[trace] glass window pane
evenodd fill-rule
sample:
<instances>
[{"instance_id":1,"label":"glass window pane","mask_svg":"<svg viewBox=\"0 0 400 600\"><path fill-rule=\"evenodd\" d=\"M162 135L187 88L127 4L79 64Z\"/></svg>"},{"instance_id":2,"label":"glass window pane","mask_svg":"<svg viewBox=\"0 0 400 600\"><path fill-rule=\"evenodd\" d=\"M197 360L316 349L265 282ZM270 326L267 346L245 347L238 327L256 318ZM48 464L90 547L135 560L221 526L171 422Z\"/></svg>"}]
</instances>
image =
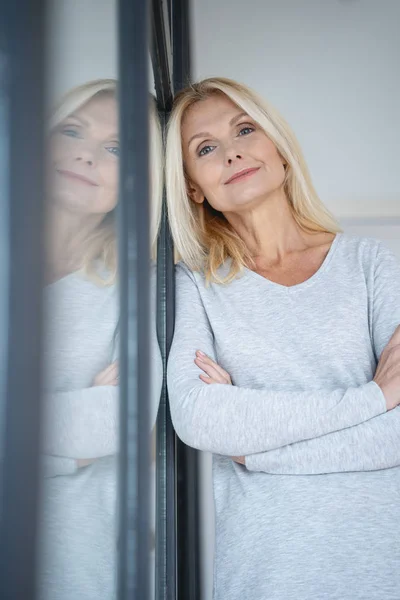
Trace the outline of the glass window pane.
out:
<instances>
[{"instance_id":1,"label":"glass window pane","mask_svg":"<svg viewBox=\"0 0 400 600\"><path fill-rule=\"evenodd\" d=\"M38 575L39 598L43 600L114 598L117 580L119 411L119 291L118 281L116 211L118 198L119 159L118 102L116 88L117 60L116 2L70 1L54 0L48 4L48 66L46 148L46 208L43 370L42 500L40 526L40 567Z\"/></svg>"},{"instance_id":2,"label":"glass window pane","mask_svg":"<svg viewBox=\"0 0 400 600\"><path fill-rule=\"evenodd\" d=\"M138 440L132 436L124 440L126 452L121 451L121 423L125 432L133 431L121 421L121 414L133 415L132 410L121 413L122 390L132 390L132 379L140 376L136 354L120 353L122 338L133 329L122 330L120 306L131 306L124 294L135 293L134 271L123 274L128 278L121 281L121 264L130 264L133 240L128 234L126 247L121 244L120 233L124 224L119 219L121 193L120 108L124 86L116 81L120 70L117 63L119 37L116 0L51 0L49 4L48 27L48 80L46 146L46 208L43 375L44 422L42 440L42 499L40 525L40 563L38 582L40 600L114 600L126 572L118 567L122 540L130 524L119 522L126 503L132 502L129 489L120 485L127 475L136 479L136 465L124 460ZM161 204L161 134L153 98L149 93L151 174L149 197L140 200L149 204L148 247L137 259L139 266L146 270L151 303L146 331L150 365L148 395L138 400L149 404L147 469L154 481L154 450L151 457L151 430L155 425L162 379L162 363L156 333L156 246ZM150 542L150 553L146 561L153 589L154 565L154 492L150 502L151 524L144 520ZM124 182L134 173L134 164L127 166L125 161ZM136 348L140 340L128 338L128 348ZM138 494L150 479L138 480ZM128 323L142 325L136 313Z\"/></svg>"}]
</instances>

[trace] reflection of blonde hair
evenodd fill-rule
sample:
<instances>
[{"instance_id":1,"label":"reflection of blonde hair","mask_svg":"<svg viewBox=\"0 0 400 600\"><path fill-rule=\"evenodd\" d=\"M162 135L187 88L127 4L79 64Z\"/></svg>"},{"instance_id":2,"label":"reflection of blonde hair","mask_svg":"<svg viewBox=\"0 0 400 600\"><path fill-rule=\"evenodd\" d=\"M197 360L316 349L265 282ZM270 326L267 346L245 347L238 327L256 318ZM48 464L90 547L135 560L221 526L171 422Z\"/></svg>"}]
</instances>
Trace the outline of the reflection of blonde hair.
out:
<instances>
[{"instance_id":1,"label":"reflection of blonde hair","mask_svg":"<svg viewBox=\"0 0 400 600\"><path fill-rule=\"evenodd\" d=\"M115 282L117 273L117 245L116 236L115 209L106 215L102 222L87 240L86 251L82 259L82 269L99 284L108 285ZM155 260L157 238L161 215L163 173L162 144L161 127L158 117L154 98L150 96L149 114L150 118L150 231L150 246L151 257ZM100 79L88 82L72 89L64 95L50 117L50 130L54 129L65 119L95 97L110 94L117 97L118 90L117 81L113 79ZM97 260L103 265L108 274L107 280L100 278L95 267Z\"/></svg>"},{"instance_id":2,"label":"reflection of blonde hair","mask_svg":"<svg viewBox=\"0 0 400 600\"><path fill-rule=\"evenodd\" d=\"M308 169L297 141L289 126L276 110L249 88L232 80L221 78L210 78L191 85L177 94L168 125L166 148L166 183L169 220L177 254L192 270L204 270L208 280L222 283L231 281L250 259L247 248L221 212L215 210L205 201L201 204L197 204L189 199L187 188L188 183L183 160L181 136L182 122L189 108L198 102L206 99L215 94L223 94L249 115L265 132L287 164L284 188L295 219L301 228L311 232L325 231L335 233L341 230L334 218L321 202L312 184ZM218 276L217 269L228 258L232 259L231 269L227 278L222 279Z\"/></svg>"}]
</instances>

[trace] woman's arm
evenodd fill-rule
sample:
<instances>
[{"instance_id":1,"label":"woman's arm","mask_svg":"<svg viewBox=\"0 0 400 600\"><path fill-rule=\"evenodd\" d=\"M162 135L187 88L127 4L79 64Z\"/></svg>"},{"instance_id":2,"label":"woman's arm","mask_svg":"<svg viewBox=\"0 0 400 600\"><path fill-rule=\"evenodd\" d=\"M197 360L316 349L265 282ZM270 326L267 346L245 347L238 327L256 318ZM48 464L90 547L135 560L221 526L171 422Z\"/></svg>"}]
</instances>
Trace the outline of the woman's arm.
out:
<instances>
[{"instance_id":1,"label":"woman's arm","mask_svg":"<svg viewBox=\"0 0 400 600\"><path fill-rule=\"evenodd\" d=\"M41 455L41 465L42 475L46 478L52 478L57 476L66 475L71 475L77 472L78 468L76 460L70 458L58 457L59 456Z\"/></svg>"},{"instance_id":2,"label":"woman's arm","mask_svg":"<svg viewBox=\"0 0 400 600\"><path fill-rule=\"evenodd\" d=\"M241 388L228 385L214 384L206 385L199 378L201 371L194 363L196 350L200 349L215 360L215 355L212 330L206 314L193 275L184 267L178 266L176 281L176 317L175 332L168 365L168 383L172 420L178 436L187 444L199 449L225 455L237 456L263 452L353 426L386 412L386 402L380 387L373 382L354 388L329 391L293 392L279 392Z\"/></svg>"},{"instance_id":3,"label":"woman's arm","mask_svg":"<svg viewBox=\"0 0 400 600\"><path fill-rule=\"evenodd\" d=\"M245 457L245 464L248 470L274 474L307 475L333 473L337 472L368 471L391 468L400 465L400 407L378 416L362 424L317 438L293 444L267 452L249 455Z\"/></svg>"},{"instance_id":4,"label":"woman's arm","mask_svg":"<svg viewBox=\"0 0 400 600\"><path fill-rule=\"evenodd\" d=\"M72 459L92 459L117 454L119 446L118 428L119 400L117 349L112 363L96 376L92 387L81 390L45 395L44 416L45 420L43 450L46 455L57 455L46 460L46 472L51 473L59 468L64 469L72 468L71 463L58 463L58 455L60 461ZM163 366L156 331L155 299L152 293L152 305L150 329L151 370L149 418L151 430L155 425L163 379ZM117 342L114 347L119 348Z\"/></svg>"},{"instance_id":5,"label":"woman's arm","mask_svg":"<svg viewBox=\"0 0 400 600\"><path fill-rule=\"evenodd\" d=\"M80 390L46 395L44 401L44 430L42 451L46 454L75 459L87 459L103 457L117 453L119 444L118 432L119 398L119 388L115 386L104 386L100 385Z\"/></svg>"},{"instance_id":6,"label":"woman's arm","mask_svg":"<svg viewBox=\"0 0 400 600\"><path fill-rule=\"evenodd\" d=\"M376 417L357 426L265 453L254 454L245 458L245 464L249 470L280 474L314 474L335 472L376 470L400 466L400 407L387 413ZM383 349L387 346L389 339L400 323L400 264L396 257L382 244L378 244L370 280L370 317L372 342L377 360L381 358ZM400 340L394 338L396 346Z\"/></svg>"},{"instance_id":7,"label":"woman's arm","mask_svg":"<svg viewBox=\"0 0 400 600\"><path fill-rule=\"evenodd\" d=\"M398 466L400 462L400 409L396 409L356 426L313 439L297 443L267 452L252 454L247 457L232 457L234 461L247 466L248 470L257 471L262 471L272 474L318 474L338 472L376 470ZM205 383L231 383L229 374L216 363L209 358L199 354L195 361L205 374L200 376ZM400 327L398 327L385 350L385 354L400 343ZM381 358L377 372L379 371L385 358Z\"/></svg>"}]
</instances>

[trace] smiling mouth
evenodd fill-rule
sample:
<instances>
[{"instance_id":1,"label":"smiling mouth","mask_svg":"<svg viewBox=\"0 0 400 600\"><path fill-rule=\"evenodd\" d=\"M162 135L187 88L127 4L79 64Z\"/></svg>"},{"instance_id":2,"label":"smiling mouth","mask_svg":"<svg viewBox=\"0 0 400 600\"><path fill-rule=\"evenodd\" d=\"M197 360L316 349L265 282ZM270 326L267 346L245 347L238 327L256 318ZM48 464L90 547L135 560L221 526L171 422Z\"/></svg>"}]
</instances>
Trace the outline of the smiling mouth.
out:
<instances>
[{"instance_id":1,"label":"smiling mouth","mask_svg":"<svg viewBox=\"0 0 400 600\"><path fill-rule=\"evenodd\" d=\"M259 170L259 168L253 168L251 169L246 169L234 175L229 179L225 182L225 185L238 182L243 180L251 176Z\"/></svg>"},{"instance_id":2,"label":"smiling mouth","mask_svg":"<svg viewBox=\"0 0 400 600\"><path fill-rule=\"evenodd\" d=\"M98 186L98 184L88 178L84 176L67 170L63 170L57 169L57 172L62 175L68 178L80 181L85 184L91 186Z\"/></svg>"}]
</instances>

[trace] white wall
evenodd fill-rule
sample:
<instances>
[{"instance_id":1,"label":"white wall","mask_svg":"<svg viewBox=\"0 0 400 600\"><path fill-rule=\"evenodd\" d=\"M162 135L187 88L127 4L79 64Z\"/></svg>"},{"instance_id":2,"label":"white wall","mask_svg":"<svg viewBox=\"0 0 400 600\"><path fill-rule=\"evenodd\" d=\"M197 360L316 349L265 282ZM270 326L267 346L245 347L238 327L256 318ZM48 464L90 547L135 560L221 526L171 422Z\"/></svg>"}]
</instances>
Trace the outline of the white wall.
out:
<instances>
[{"instance_id":1,"label":"white wall","mask_svg":"<svg viewBox=\"0 0 400 600\"><path fill-rule=\"evenodd\" d=\"M341 222L346 232L382 238L400 256L400 191L398 181L398 166L400 127L400 82L397 74L400 55L400 36L398 31L400 4L398 0L241 0L192 0L193 74L195 79L212 76L230 77L251 86L276 106L292 126L301 144L319 195ZM203 600L211 600L214 533L214 509L211 478L211 455L203 453L201 457L201 504L202 510L201 537L203 548Z\"/></svg>"},{"instance_id":2,"label":"white wall","mask_svg":"<svg viewBox=\"0 0 400 600\"><path fill-rule=\"evenodd\" d=\"M48 0L48 24L47 28L49 93L49 102L51 103L69 89L75 86L96 78L117 78L118 70L118 63L117 0ZM154 84L149 55L149 90L154 94Z\"/></svg>"},{"instance_id":3,"label":"white wall","mask_svg":"<svg viewBox=\"0 0 400 600\"><path fill-rule=\"evenodd\" d=\"M301 143L318 191L331 210L340 217L363 216L400 215L400 199L398 183L398 140L400 128L398 60L400 55L400 37L398 27L400 16L400 1L393 0L192 0L194 76L198 78L219 75L230 77L252 86L274 104L291 124Z\"/></svg>"},{"instance_id":4,"label":"white wall","mask_svg":"<svg viewBox=\"0 0 400 600\"><path fill-rule=\"evenodd\" d=\"M115 78L117 74L117 35L116 4L115 0L49 0L48 5L49 14L48 21L48 63L49 93L51 98L57 98L72 87L93 79L102 78Z\"/></svg>"}]
</instances>

